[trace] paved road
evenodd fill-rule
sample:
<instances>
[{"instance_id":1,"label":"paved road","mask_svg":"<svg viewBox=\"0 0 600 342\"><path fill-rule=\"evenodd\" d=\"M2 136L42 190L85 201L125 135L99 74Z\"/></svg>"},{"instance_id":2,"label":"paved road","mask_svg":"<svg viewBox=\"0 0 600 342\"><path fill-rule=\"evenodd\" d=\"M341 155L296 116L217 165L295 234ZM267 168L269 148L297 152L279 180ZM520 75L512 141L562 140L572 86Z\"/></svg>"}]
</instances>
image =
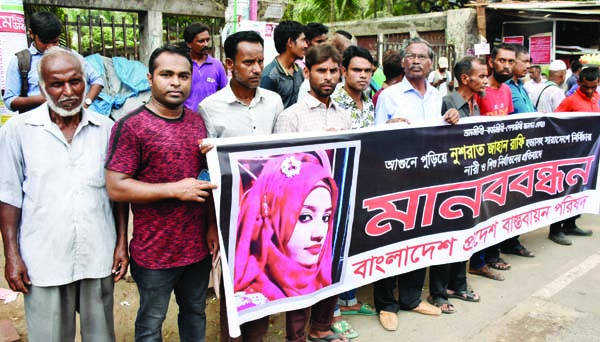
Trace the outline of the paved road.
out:
<instances>
[{"instance_id":1,"label":"paved road","mask_svg":"<svg viewBox=\"0 0 600 342\"><path fill-rule=\"evenodd\" d=\"M503 272L507 280L500 282L481 277L469 275L469 285L483 298L479 304L453 300L457 313L435 317L429 317L409 312L399 312L399 329L395 332L384 331L376 317L362 317L352 316L348 319L361 335L356 341L508 341L600 341L600 264L600 216L584 215L577 221L581 227L596 231L593 237L573 237L573 246L560 246L547 239L548 228L543 228L522 236L520 241L537 254L536 258L526 258L510 255L502 256L513 265L511 270ZM359 299L372 303L372 286L359 289ZM426 288L423 292L423 299L428 294Z\"/></svg>"},{"instance_id":2,"label":"paved road","mask_svg":"<svg viewBox=\"0 0 600 342\"><path fill-rule=\"evenodd\" d=\"M600 341L600 249L600 216L584 215L578 220L579 226L596 231L593 237L573 237L574 244L570 246L560 246L547 239L548 228L543 228L522 236L521 241L538 255L534 258L525 258L509 255L502 256L513 265L511 270L503 272L507 280L499 282L476 276L469 276L469 284L482 298L481 303L469 303L458 300L452 301L458 311L454 314L430 317L408 312L399 312L399 329L395 332L387 332L379 324L378 317L348 316L349 321L361 335L355 342L386 341L420 342L441 341L459 341L478 342L496 341L517 342L526 341L577 342ZM117 341L131 341L133 336L133 322L138 304L135 284L121 282L116 286L115 301L115 310ZM0 319L8 318L12 320L23 340L27 340L21 295L17 301L6 305L0 304ZM218 303L216 299L210 299L207 308L207 342L218 341ZM164 341L177 342L177 307L173 299L163 331ZM272 315L267 342L285 341L284 314ZM359 289L359 299L372 304L372 285ZM6 287L6 282L1 278L0 287ZM428 290L424 289L423 298L427 296ZM125 300L129 305L123 306ZM1 267L0 274L4 273Z\"/></svg>"}]
</instances>

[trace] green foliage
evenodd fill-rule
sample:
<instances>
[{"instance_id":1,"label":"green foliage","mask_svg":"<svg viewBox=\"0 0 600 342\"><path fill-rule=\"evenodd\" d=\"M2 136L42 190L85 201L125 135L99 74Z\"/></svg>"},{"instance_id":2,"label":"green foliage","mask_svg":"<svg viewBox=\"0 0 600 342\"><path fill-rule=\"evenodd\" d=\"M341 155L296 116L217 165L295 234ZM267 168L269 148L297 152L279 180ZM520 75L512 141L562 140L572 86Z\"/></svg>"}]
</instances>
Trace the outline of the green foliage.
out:
<instances>
[{"instance_id":1,"label":"green foliage","mask_svg":"<svg viewBox=\"0 0 600 342\"><path fill-rule=\"evenodd\" d=\"M356 20L406 15L419 13L414 1L374 0L290 0L283 17L284 20L295 20L305 24L311 22L331 23L330 18L332 13L331 6L335 6L333 22L342 21Z\"/></svg>"},{"instance_id":2,"label":"green foliage","mask_svg":"<svg viewBox=\"0 0 600 342\"><path fill-rule=\"evenodd\" d=\"M292 0L288 5L282 19L287 20L295 20L305 24L311 22L318 22L327 23L339 21L345 21L363 19L368 5L365 0ZM335 6L332 12L331 5Z\"/></svg>"}]
</instances>

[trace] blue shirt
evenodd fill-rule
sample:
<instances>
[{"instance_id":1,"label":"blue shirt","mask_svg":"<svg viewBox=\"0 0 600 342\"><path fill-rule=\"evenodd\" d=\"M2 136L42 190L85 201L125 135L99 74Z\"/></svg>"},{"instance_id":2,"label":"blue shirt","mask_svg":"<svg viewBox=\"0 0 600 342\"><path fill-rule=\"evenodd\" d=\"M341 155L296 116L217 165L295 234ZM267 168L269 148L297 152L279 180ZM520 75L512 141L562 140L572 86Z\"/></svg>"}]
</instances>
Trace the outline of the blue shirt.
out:
<instances>
[{"instance_id":1,"label":"blue shirt","mask_svg":"<svg viewBox=\"0 0 600 342\"><path fill-rule=\"evenodd\" d=\"M509 86L512 94L512 99L514 110L513 112L508 114L524 113L537 112L528 94L523 86L523 82L518 79L516 83L512 78L505 83Z\"/></svg>"},{"instance_id":2,"label":"blue shirt","mask_svg":"<svg viewBox=\"0 0 600 342\"><path fill-rule=\"evenodd\" d=\"M412 124L420 121L441 119L442 97L437 90L425 80L427 90L423 97L412 85L405 76L402 82L393 85L387 88L380 94L375 111L375 125L385 124L389 119L396 118L403 118L408 119Z\"/></svg>"},{"instance_id":3,"label":"blue shirt","mask_svg":"<svg viewBox=\"0 0 600 342\"><path fill-rule=\"evenodd\" d=\"M21 90L21 79L18 64L18 58L14 55L13 55L7 67L6 78L6 86L3 98L6 106L10 111L15 111L11 105L14 98L19 97ZM43 54L32 43L29 48L28 48L31 54L31 67L28 76L29 89L28 90L28 96L39 95L40 91L38 81L38 73L37 66ZM96 84L104 86L104 83L101 75L86 62L85 67L88 86Z\"/></svg>"}]
</instances>

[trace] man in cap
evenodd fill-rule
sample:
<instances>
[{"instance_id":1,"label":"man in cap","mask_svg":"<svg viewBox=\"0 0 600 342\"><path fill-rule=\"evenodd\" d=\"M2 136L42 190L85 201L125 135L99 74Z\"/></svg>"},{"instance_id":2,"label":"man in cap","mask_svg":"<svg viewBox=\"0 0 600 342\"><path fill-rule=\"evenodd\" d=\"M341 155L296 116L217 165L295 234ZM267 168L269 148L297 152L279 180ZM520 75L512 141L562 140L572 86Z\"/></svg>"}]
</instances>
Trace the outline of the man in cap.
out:
<instances>
[{"instance_id":1,"label":"man in cap","mask_svg":"<svg viewBox=\"0 0 600 342\"><path fill-rule=\"evenodd\" d=\"M443 97L447 95L448 91L452 91L454 87L454 83L452 75L448 69L448 59L445 57L440 57L438 61L438 69L430 73L428 78L428 82L439 91L440 95Z\"/></svg>"},{"instance_id":2,"label":"man in cap","mask_svg":"<svg viewBox=\"0 0 600 342\"><path fill-rule=\"evenodd\" d=\"M532 98L539 112L550 113L555 111L565 97L561 87L565 81L567 66L562 60L555 60L550 64L549 71L549 76L548 80L537 96Z\"/></svg>"}]
</instances>

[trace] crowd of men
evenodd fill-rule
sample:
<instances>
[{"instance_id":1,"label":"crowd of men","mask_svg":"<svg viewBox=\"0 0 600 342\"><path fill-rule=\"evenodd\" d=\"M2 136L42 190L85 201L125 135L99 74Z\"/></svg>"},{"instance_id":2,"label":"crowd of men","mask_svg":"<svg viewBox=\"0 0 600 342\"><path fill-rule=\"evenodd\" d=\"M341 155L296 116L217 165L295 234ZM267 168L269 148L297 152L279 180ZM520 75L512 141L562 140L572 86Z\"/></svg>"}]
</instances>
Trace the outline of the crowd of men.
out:
<instances>
[{"instance_id":1,"label":"crowd of men","mask_svg":"<svg viewBox=\"0 0 600 342\"><path fill-rule=\"evenodd\" d=\"M207 169L205 149L197 145L202 139L310 131L348 130L398 122L413 123L438 117L453 125L461 118L480 115L500 116L524 112L599 112L598 68L572 63L572 77L566 77L567 67L560 59L550 63L548 81L542 81L540 66L531 66L529 52L522 46L503 44L495 46L488 61L469 56L457 61L449 73L449 60L442 55L433 71L434 51L427 41L417 37L406 40L402 51L387 51L383 57L384 84L373 84L372 77L377 69L372 54L355 44L349 32L340 31L330 36L325 24L283 21L273 30L277 57L264 65L264 39L255 32L243 31L230 35L224 43L225 67L232 73L229 80L221 62L209 55L210 28L197 22L188 26L183 34L188 50L168 46L154 50L148 62L152 100L116 122L87 109L103 87L101 79L77 53L57 46L61 28L59 19L46 11L32 15L29 27L31 70L23 74L15 56L8 67L5 101L7 108L24 113L10 120L0 131L0 227L4 244L6 278L12 290L24 293L28 333L30 341L74 341L77 312L80 318L80 332L83 341L114 341L113 286L130 269L141 299L135 323L135 341L160 341L170 297L174 291L179 308L179 333L181 341L204 341L206 326L205 304L211 267L219 249L215 210L211 192L217 186L197 177ZM374 308L358 300L354 290L316 302L312 307L286 312L286 341L346 341L360 335L342 316L346 314L378 315L384 330L397 330L399 309L434 316L456 312L449 298L478 302L481 298L467 286L467 273L503 281L501 271L512 268L499 253L535 257L516 237L474 254L467 267L467 261L430 267L430 292L425 303L421 298L426 273L424 268L374 283ZM262 341L269 329L268 316L242 325L240 338L229 337L224 296L221 308L221 341ZM568 235L590 236L592 232L578 228L575 217L551 225L549 239L561 245L571 245ZM128 214L133 213L133 238L127 242Z\"/></svg>"}]
</instances>

